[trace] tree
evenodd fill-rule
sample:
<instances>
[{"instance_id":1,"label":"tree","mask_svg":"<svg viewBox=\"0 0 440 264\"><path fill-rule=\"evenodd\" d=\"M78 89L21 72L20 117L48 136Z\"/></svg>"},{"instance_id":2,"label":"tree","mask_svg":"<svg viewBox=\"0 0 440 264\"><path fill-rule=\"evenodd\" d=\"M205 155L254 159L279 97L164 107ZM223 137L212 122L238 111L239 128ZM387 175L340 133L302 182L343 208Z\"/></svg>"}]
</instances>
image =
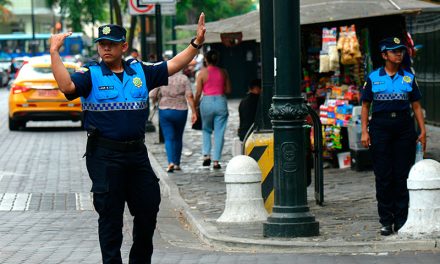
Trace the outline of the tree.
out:
<instances>
[{"instance_id":1,"label":"tree","mask_svg":"<svg viewBox=\"0 0 440 264\"><path fill-rule=\"evenodd\" d=\"M12 15L12 14L8 8L7 7L7 6L11 6L11 1L9 0L0 0L0 21L2 22L6 22Z\"/></svg>"},{"instance_id":2,"label":"tree","mask_svg":"<svg viewBox=\"0 0 440 264\"><path fill-rule=\"evenodd\" d=\"M255 1L251 0L182 0L177 3L177 15L176 13L177 24L190 24L197 23L199 15L202 11L206 14L206 21L217 21L217 20L243 14L255 9Z\"/></svg>"},{"instance_id":3,"label":"tree","mask_svg":"<svg viewBox=\"0 0 440 264\"><path fill-rule=\"evenodd\" d=\"M81 32L83 25L89 23L93 23L93 24L97 21L103 21L107 19L108 5L108 0L82 0L84 1L76 0L46 0L50 6L59 5L61 9L61 15L69 19L72 31Z\"/></svg>"}]
</instances>

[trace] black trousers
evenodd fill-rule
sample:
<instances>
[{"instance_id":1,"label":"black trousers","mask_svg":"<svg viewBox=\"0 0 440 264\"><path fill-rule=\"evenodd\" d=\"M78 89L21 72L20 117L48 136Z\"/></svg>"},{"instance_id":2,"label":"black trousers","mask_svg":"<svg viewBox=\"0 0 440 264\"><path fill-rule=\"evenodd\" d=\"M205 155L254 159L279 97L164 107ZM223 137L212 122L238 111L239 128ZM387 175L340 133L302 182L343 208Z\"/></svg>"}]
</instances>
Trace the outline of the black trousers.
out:
<instances>
[{"instance_id":1,"label":"black trousers","mask_svg":"<svg viewBox=\"0 0 440 264\"><path fill-rule=\"evenodd\" d=\"M156 225L156 220L160 202L160 191L158 180L151 167L146 147L142 144L137 147L124 150L117 150L93 144L89 138L86 155L87 170L92 181L93 202L95 208L99 215L99 239L102 255L103 263L122 263L120 248L122 243L123 214L126 201L130 212L134 216L133 229L133 242L129 257L129 264L142 263L150 263L153 251L153 236Z\"/></svg>"},{"instance_id":2,"label":"black trousers","mask_svg":"<svg viewBox=\"0 0 440 264\"><path fill-rule=\"evenodd\" d=\"M407 180L409 172L415 160L415 151L417 136L415 130L414 120L408 113L397 115L384 113L384 114L375 116L374 114L369 126L369 131L371 142L371 147L376 186L376 196L378 204L378 212L381 225L391 225L393 224L402 226L406 221L408 213L409 193L407 187Z\"/></svg>"}]
</instances>

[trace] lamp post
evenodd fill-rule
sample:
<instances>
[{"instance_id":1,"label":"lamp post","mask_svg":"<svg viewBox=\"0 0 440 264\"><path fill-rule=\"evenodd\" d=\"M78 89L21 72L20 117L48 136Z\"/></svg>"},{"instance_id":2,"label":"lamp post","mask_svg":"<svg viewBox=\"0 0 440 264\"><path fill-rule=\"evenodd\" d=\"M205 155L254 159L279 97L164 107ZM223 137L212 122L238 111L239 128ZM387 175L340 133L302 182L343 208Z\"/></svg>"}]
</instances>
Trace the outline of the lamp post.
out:
<instances>
[{"instance_id":1,"label":"lamp post","mask_svg":"<svg viewBox=\"0 0 440 264\"><path fill-rule=\"evenodd\" d=\"M260 0L260 22L261 40L260 47L262 64L261 62L262 82L262 96L259 97L260 103L257 109L257 117L255 121L256 125L256 130L260 131L263 130L271 131L272 127L271 120L267 114L270 107L271 100L273 95L274 87L274 44L273 37L274 39L273 26L273 0Z\"/></svg>"},{"instance_id":2,"label":"lamp post","mask_svg":"<svg viewBox=\"0 0 440 264\"><path fill-rule=\"evenodd\" d=\"M35 40L35 21L34 6L34 2L35 1L31 0L31 15L32 31L32 39Z\"/></svg>"},{"instance_id":3,"label":"lamp post","mask_svg":"<svg viewBox=\"0 0 440 264\"><path fill-rule=\"evenodd\" d=\"M112 0L109 0L110 17L110 24L113 24L113 4Z\"/></svg>"},{"instance_id":4,"label":"lamp post","mask_svg":"<svg viewBox=\"0 0 440 264\"><path fill-rule=\"evenodd\" d=\"M275 66L274 70L275 80L275 93L269 113L272 122L274 134L274 205L272 213L263 227L264 236L275 237L297 237L314 236L319 234L319 224L309 210L307 203L306 176L306 163L305 156L306 150L303 127L308 111L300 92L301 69L300 54L300 13L299 1L285 0L274 0L274 44Z\"/></svg>"}]
</instances>

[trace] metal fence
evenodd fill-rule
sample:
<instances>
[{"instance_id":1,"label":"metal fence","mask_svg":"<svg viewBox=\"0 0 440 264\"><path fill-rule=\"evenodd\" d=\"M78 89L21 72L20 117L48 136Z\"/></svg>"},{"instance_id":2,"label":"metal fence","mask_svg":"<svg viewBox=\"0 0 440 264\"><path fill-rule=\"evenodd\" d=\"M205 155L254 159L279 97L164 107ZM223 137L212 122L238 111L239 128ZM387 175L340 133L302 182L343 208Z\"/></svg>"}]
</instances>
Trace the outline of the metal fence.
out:
<instances>
[{"instance_id":1,"label":"metal fence","mask_svg":"<svg viewBox=\"0 0 440 264\"><path fill-rule=\"evenodd\" d=\"M431 124L440 125L440 40L440 12L433 13L428 13L411 16L406 17L407 29L411 34L416 45L421 45L414 60L414 68L416 73L416 77L422 94L422 105L426 112L426 121Z\"/></svg>"}]
</instances>

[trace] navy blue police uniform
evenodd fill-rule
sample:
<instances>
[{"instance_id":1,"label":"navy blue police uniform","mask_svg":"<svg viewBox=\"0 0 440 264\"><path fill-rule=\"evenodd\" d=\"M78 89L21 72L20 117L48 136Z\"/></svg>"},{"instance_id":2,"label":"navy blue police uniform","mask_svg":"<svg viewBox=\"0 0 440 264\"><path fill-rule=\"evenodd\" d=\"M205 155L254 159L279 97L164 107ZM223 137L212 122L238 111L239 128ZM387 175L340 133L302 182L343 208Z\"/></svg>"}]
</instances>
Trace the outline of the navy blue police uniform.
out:
<instances>
[{"instance_id":1,"label":"navy blue police uniform","mask_svg":"<svg viewBox=\"0 0 440 264\"><path fill-rule=\"evenodd\" d=\"M410 103L419 100L421 96L415 77L411 72L401 69L393 76L389 76L383 67L371 72L362 90L361 101L372 102L372 117L369 123L370 147L372 155L376 186L376 195L378 203L378 212L382 226L394 226L395 232L406 223L408 211L409 195L407 187L407 177L415 159L415 150L417 137L414 120L411 114ZM380 43L381 52L394 49L405 49L398 38L387 38Z\"/></svg>"},{"instance_id":2,"label":"navy blue police uniform","mask_svg":"<svg viewBox=\"0 0 440 264\"><path fill-rule=\"evenodd\" d=\"M104 62L98 63L91 63L80 69L71 76L76 88L75 94L65 95L69 99L81 97L84 116L84 126L88 133L88 137L86 153L86 164L92 183L93 200L94 206L99 215L99 239L104 263L122 263L120 249L122 242L123 213L126 201L130 212L134 216L133 235L133 244L129 255L130 263L150 263L153 250L152 239L156 224L156 219L160 202L160 191L157 178L151 167L146 147L144 143L145 123L147 119L148 93L152 88L168 84L168 72L166 62L148 66L135 60L126 62L122 60L124 71L120 73L113 73ZM114 41L125 41L125 29L115 25L107 25L99 28L100 36L95 42L105 38Z\"/></svg>"}]
</instances>

